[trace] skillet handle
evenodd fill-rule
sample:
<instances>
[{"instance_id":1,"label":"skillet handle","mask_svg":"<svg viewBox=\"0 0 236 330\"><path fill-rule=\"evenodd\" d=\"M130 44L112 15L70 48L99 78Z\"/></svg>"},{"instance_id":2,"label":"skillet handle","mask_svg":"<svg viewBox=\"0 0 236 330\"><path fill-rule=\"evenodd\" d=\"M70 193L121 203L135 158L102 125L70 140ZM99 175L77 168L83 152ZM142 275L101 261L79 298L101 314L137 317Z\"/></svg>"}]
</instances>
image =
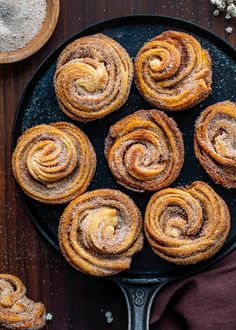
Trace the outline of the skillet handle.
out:
<instances>
[{"instance_id":1,"label":"skillet handle","mask_svg":"<svg viewBox=\"0 0 236 330\"><path fill-rule=\"evenodd\" d=\"M155 296L168 282L161 282L141 284L137 283L131 283L124 281L115 281L119 285L124 295L127 303L128 311L128 330L149 330L149 320L151 308Z\"/></svg>"}]
</instances>

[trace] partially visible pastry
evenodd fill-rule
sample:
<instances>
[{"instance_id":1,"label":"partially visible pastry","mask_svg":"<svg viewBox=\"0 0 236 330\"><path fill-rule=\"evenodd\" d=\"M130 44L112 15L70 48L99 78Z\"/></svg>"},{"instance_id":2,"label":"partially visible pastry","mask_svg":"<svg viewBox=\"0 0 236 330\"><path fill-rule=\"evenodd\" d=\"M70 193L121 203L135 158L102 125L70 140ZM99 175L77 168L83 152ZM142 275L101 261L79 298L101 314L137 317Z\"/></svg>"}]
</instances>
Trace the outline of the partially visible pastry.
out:
<instances>
[{"instance_id":1,"label":"partially visible pastry","mask_svg":"<svg viewBox=\"0 0 236 330\"><path fill-rule=\"evenodd\" d=\"M133 75L133 66L131 58L122 46L110 37L102 34L89 35L76 40L67 46L61 54L58 60L54 81L56 94L61 110L68 116L74 120L81 121L89 121L101 118L118 109L127 101L130 91Z\"/></svg>"},{"instance_id":2,"label":"partially visible pastry","mask_svg":"<svg viewBox=\"0 0 236 330\"><path fill-rule=\"evenodd\" d=\"M153 195L148 204L145 215L145 220L144 224L146 236L153 250L157 255L166 260L173 263L183 265L193 264L209 258L219 251L226 239L230 228L230 215L228 207L224 201L210 186L203 182L197 181L184 188L170 188L162 190Z\"/></svg>"},{"instance_id":3,"label":"partially visible pastry","mask_svg":"<svg viewBox=\"0 0 236 330\"><path fill-rule=\"evenodd\" d=\"M196 156L207 173L213 181L227 188L236 188L236 103L226 101L224 102L220 102L206 108L201 114L196 123L196 127L194 143Z\"/></svg>"},{"instance_id":4,"label":"partially visible pastry","mask_svg":"<svg viewBox=\"0 0 236 330\"><path fill-rule=\"evenodd\" d=\"M170 185L178 176L182 167L184 159L184 150L183 137L174 120L158 110L140 110L122 119L110 127L109 134L105 142L105 155L108 161L109 167L117 182L129 189L140 191L157 191Z\"/></svg>"},{"instance_id":5,"label":"partially visible pastry","mask_svg":"<svg viewBox=\"0 0 236 330\"><path fill-rule=\"evenodd\" d=\"M78 128L72 124L65 122L60 122L47 125L39 125L25 131L23 135L18 140L12 159L12 166L15 177L23 191L32 198L43 203L54 204L60 204L69 202L80 195L86 190L92 179L96 168L96 154L87 136Z\"/></svg>"},{"instance_id":6,"label":"partially visible pastry","mask_svg":"<svg viewBox=\"0 0 236 330\"><path fill-rule=\"evenodd\" d=\"M192 36L182 32L172 31L166 31L146 43L139 51L135 60L135 78L136 84L140 92L146 100L148 102L159 109L174 111L187 109L192 107L205 99L211 93L212 73L212 69L211 58L207 51L203 49L198 41Z\"/></svg>"},{"instance_id":7,"label":"partially visible pastry","mask_svg":"<svg viewBox=\"0 0 236 330\"><path fill-rule=\"evenodd\" d=\"M141 250L143 245L142 222L141 213L133 201L126 195L119 191L107 189L101 189L86 193L70 203L62 215L59 226L59 241L62 253L68 262L74 267L82 272L97 276L106 276L115 274L127 269L129 269L133 254Z\"/></svg>"},{"instance_id":8,"label":"partially visible pastry","mask_svg":"<svg viewBox=\"0 0 236 330\"><path fill-rule=\"evenodd\" d=\"M36 303L26 297L26 289L21 281L17 277L7 274L0 274L0 326L5 329L9 329L13 330L15 329L24 330L22 329L33 330L41 329L45 326L46 320L46 313L44 305L41 303Z\"/></svg>"}]
</instances>

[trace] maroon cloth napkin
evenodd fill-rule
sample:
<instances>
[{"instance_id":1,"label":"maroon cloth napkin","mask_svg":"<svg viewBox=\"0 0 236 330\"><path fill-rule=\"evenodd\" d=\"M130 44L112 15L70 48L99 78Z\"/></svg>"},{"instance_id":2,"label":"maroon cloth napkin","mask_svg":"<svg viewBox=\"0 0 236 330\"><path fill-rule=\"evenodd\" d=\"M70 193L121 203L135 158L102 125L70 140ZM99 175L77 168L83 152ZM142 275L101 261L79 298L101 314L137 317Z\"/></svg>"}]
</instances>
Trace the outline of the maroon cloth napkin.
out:
<instances>
[{"instance_id":1,"label":"maroon cloth napkin","mask_svg":"<svg viewBox=\"0 0 236 330\"><path fill-rule=\"evenodd\" d=\"M232 330L236 329L236 251L234 251L208 270L202 273L174 283L163 289L154 303L152 314L150 320L150 330L182 330L186 329L201 330L209 329L220 330Z\"/></svg>"}]
</instances>

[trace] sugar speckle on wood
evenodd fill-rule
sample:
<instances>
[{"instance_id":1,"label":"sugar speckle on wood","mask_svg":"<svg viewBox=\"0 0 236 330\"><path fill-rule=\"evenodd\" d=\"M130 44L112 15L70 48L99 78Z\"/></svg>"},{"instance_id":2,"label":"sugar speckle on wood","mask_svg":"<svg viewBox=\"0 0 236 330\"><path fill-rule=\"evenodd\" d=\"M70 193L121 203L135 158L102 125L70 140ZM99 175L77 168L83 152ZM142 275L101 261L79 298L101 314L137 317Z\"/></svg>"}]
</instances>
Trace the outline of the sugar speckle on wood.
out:
<instances>
[{"instance_id":1,"label":"sugar speckle on wood","mask_svg":"<svg viewBox=\"0 0 236 330\"><path fill-rule=\"evenodd\" d=\"M232 27L228 27L225 29L226 33L231 34L233 30L233 28Z\"/></svg>"},{"instance_id":2,"label":"sugar speckle on wood","mask_svg":"<svg viewBox=\"0 0 236 330\"><path fill-rule=\"evenodd\" d=\"M215 9L217 10L214 10L213 15L215 16L219 16L220 12L219 9Z\"/></svg>"},{"instance_id":3,"label":"sugar speckle on wood","mask_svg":"<svg viewBox=\"0 0 236 330\"><path fill-rule=\"evenodd\" d=\"M0 0L0 52L5 53L14 51L22 48L32 41L32 40L38 33L41 28L46 16L46 0Z\"/></svg>"}]
</instances>

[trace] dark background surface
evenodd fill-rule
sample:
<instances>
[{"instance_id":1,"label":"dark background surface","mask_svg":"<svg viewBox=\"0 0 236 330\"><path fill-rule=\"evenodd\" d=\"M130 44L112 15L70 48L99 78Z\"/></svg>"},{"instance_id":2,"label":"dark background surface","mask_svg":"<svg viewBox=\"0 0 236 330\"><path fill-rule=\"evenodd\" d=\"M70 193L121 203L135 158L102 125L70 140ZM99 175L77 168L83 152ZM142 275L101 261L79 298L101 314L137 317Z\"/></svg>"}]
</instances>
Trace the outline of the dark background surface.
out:
<instances>
[{"instance_id":1,"label":"dark background surface","mask_svg":"<svg viewBox=\"0 0 236 330\"><path fill-rule=\"evenodd\" d=\"M85 276L69 267L62 257L56 252L39 236L22 205L20 197L17 193L10 166L11 150L11 131L15 111L21 95L27 83L38 66L51 51L68 37L88 25L101 20L123 15L138 14L155 14L172 16L189 20L199 24L226 38L224 30L226 26L232 26L235 30L227 39L236 47L236 24L232 21L226 21L221 17L216 18L212 15L213 7L208 0L187 0L183 1L169 0L129 0L121 1L115 0L111 1L73 0L61 0L61 12L57 28L51 39L43 49L30 58L15 64L0 66L0 145L1 152L0 171L0 271L14 274L20 277L27 286L29 296L33 298L44 302L48 311L53 313L54 319L45 329L61 330L74 329L83 330L117 329L122 330L127 328L127 317L125 301L119 289L111 282ZM107 324L105 314L108 310L112 313L114 320L112 324Z\"/></svg>"}]
</instances>

